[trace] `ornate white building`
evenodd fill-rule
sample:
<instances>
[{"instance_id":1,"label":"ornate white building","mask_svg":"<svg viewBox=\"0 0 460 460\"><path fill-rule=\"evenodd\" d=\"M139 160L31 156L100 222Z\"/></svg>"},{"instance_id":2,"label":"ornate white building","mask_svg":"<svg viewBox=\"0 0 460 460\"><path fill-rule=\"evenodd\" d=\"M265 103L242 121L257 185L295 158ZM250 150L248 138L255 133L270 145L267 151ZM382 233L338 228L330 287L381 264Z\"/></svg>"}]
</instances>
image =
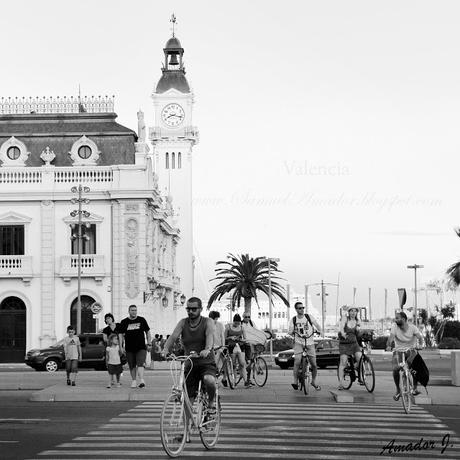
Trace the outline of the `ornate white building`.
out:
<instances>
[{"instance_id":1,"label":"ornate white building","mask_svg":"<svg viewBox=\"0 0 460 460\"><path fill-rule=\"evenodd\" d=\"M0 362L22 361L28 348L49 346L64 336L67 325L77 325L78 271L78 218L75 188L83 187L82 202L81 293L81 332L93 332L102 328L104 313L112 312L117 322L127 315L127 306L136 303L140 315L147 318L153 333L169 334L183 313L182 304L193 294L192 179L192 148L199 138L192 124L193 95L186 80L182 57L184 51L174 34L165 46L165 65L152 97L154 106L154 125L149 131L150 145L148 144L143 112L138 112L138 133L117 123L112 98L0 99Z\"/></svg>"}]
</instances>

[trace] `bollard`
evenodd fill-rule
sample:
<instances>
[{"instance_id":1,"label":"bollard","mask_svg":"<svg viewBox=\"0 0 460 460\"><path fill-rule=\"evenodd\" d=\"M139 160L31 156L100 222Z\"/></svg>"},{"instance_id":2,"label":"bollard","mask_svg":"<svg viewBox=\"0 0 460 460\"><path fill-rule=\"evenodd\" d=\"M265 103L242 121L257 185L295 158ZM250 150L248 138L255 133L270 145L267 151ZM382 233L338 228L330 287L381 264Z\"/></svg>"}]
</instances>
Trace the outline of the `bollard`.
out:
<instances>
[{"instance_id":1,"label":"bollard","mask_svg":"<svg viewBox=\"0 0 460 460\"><path fill-rule=\"evenodd\" d=\"M455 386L460 386L460 351L452 351L451 354L451 369L452 385Z\"/></svg>"}]
</instances>

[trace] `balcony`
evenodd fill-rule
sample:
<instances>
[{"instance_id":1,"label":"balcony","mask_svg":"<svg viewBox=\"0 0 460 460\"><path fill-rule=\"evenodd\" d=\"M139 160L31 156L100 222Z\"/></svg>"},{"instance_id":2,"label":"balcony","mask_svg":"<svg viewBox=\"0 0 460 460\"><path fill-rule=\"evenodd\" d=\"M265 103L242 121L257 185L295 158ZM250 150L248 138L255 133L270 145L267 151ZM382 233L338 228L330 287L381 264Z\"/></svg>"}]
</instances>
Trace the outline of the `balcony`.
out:
<instances>
[{"instance_id":1,"label":"balcony","mask_svg":"<svg viewBox=\"0 0 460 460\"><path fill-rule=\"evenodd\" d=\"M81 256L81 277L90 277L94 278L97 284L101 283L103 279L106 275L104 267L104 255L99 255L85 254ZM78 255L66 255L60 257L59 271L58 276L62 277L65 282L70 282L71 278L78 278Z\"/></svg>"},{"instance_id":2,"label":"balcony","mask_svg":"<svg viewBox=\"0 0 460 460\"><path fill-rule=\"evenodd\" d=\"M22 278L24 283L29 283L32 277L32 256L16 255L0 255L0 278Z\"/></svg>"}]
</instances>

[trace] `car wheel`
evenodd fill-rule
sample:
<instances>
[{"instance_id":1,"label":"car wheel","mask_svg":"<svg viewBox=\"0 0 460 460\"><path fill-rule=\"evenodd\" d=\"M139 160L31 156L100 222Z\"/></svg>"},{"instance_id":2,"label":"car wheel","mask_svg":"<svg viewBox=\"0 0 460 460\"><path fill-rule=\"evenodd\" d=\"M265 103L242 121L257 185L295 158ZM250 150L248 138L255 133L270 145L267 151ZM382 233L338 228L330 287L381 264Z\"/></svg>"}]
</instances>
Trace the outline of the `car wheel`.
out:
<instances>
[{"instance_id":1,"label":"car wheel","mask_svg":"<svg viewBox=\"0 0 460 460\"><path fill-rule=\"evenodd\" d=\"M48 372L56 372L59 368L59 364L60 364L57 360L53 359L48 359L45 363L45 370Z\"/></svg>"}]
</instances>

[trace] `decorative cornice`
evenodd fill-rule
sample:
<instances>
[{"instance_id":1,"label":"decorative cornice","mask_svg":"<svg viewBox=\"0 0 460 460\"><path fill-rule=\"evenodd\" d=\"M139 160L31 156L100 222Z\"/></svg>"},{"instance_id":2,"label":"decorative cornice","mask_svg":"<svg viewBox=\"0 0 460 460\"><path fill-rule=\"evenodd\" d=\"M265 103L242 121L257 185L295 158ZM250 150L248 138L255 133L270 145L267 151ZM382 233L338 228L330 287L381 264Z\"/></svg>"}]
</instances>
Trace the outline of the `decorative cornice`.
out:
<instances>
[{"instance_id":1,"label":"decorative cornice","mask_svg":"<svg viewBox=\"0 0 460 460\"><path fill-rule=\"evenodd\" d=\"M4 214L0 215L0 223L7 224L11 223L12 224L22 224L29 223L33 220L31 218L25 215L11 211Z\"/></svg>"}]
</instances>

